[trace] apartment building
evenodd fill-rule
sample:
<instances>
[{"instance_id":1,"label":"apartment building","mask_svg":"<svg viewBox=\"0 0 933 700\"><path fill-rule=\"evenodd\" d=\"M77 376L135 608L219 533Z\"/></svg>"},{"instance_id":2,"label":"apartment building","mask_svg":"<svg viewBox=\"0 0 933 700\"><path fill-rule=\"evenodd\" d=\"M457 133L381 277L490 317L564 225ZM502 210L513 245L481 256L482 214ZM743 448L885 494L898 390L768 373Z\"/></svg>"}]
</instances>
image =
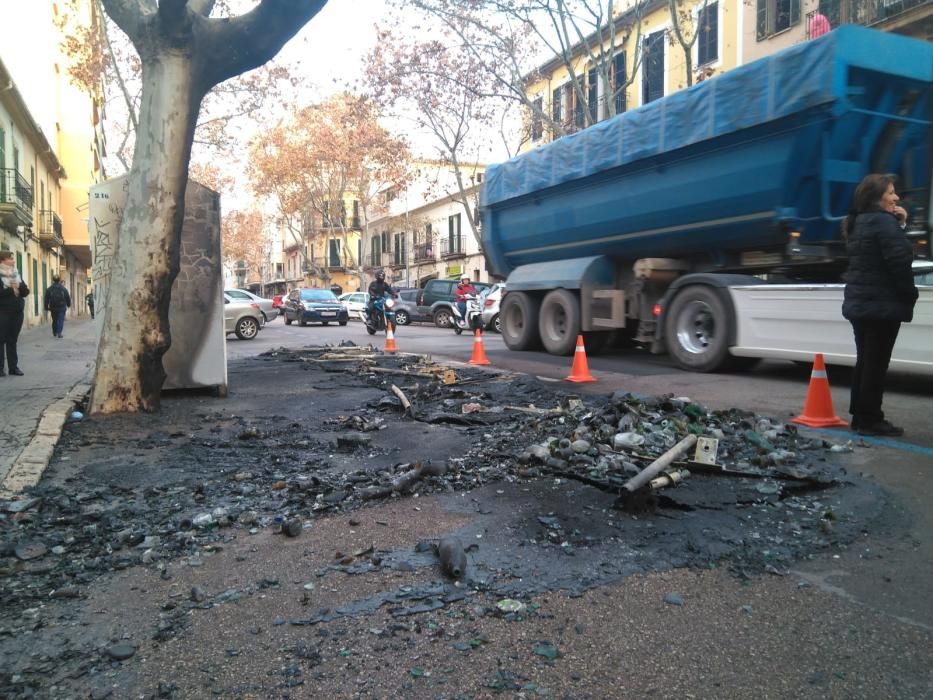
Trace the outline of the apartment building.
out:
<instances>
[{"instance_id":1,"label":"apartment building","mask_svg":"<svg viewBox=\"0 0 933 700\"><path fill-rule=\"evenodd\" d=\"M72 314L86 313L85 296L90 288L91 255L87 222L88 189L103 178L101 160L104 150L102 90L90 95L72 83L68 68L74 58L65 54L62 44L64 25L59 2L16 3L16 12L3 14L4 40L0 48L0 168L3 174L0 195L0 244L12 248L30 287L38 292L27 307L27 326L49 321L42 312L41 293L50 283L53 273L61 276L73 299ZM99 29L102 18L95 0L81 0L68 4L71 26Z\"/></svg>"}]
</instances>

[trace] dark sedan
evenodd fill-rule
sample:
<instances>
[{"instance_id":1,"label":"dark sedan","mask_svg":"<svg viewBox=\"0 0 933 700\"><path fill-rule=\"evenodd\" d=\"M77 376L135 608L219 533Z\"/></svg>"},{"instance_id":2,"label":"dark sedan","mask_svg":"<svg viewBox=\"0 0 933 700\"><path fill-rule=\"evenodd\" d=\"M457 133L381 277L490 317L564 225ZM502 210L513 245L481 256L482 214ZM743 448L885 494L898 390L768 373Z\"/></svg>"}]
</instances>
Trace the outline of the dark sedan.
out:
<instances>
[{"instance_id":1,"label":"dark sedan","mask_svg":"<svg viewBox=\"0 0 933 700\"><path fill-rule=\"evenodd\" d=\"M284 301L282 307L286 326L296 321L301 327L311 323L320 323L325 326L334 321L342 326L347 325L349 318L347 310L331 290L312 288L293 289Z\"/></svg>"}]
</instances>

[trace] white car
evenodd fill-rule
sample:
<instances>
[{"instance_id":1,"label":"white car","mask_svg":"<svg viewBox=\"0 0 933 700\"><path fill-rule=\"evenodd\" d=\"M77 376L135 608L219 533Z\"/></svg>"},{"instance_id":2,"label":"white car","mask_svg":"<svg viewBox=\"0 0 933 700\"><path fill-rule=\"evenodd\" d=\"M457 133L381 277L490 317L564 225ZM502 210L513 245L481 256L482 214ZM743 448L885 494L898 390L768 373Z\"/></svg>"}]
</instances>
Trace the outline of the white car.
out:
<instances>
[{"instance_id":1,"label":"white car","mask_svg":"<svg viewBox=\"0 0 933 700\"><path fill-rule=\"evenodd\" d=\"M351 292L340 295L338 299L347 310L351 318L357 318L358 312L366 311L367 303L367 294L363 292Z\"/></svg>"},{"instance_id":2,"label":"white car","mask_svg":"<svg viewBox=\"0 0 933 700\"><path fill-rule=\"evenodd\" d=\"M272 322L279 314L279 310L273 306L273 300L261 297L249 291L240 289L225 289L224 292L231 300L242 302L255 303L259 305L265 323Z\"/></svg>"},{"instance_id":3,"label":"white car","mask_svg":"<svg viewBox=\"0 0 933 700\"><path fill-rule=\"evenodd\" d=\"M501 332L500 327L499 310L502 296L507 285L503 282L495 284L487 290L481 293L480 297L482 305L482 322L485 329L493 329L498 332Z\"/></svg>"}]
</instances>

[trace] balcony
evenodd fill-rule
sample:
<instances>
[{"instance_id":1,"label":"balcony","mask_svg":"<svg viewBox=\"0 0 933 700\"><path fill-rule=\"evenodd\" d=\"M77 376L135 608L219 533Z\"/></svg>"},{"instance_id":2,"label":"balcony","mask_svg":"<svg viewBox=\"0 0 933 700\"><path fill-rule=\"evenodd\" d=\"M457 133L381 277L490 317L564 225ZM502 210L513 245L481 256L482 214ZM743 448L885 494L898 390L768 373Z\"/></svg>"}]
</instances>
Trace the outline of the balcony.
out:
<instances>
[{"instance_id":1,"label":"balcony","mask_svg":"<svg viewBox=\"0 0 933 700\"><path fill-rule=\"evenodd\" d=\"M433 246L429 243L424 243L422 244L416 244L413 248L413 258L415 263L432 262L436 260Z\"/></svg>"},{"instance_id":2,"label":"balcony","mask_svg":"<svg viewBox=\"0 0 933 700\"><path fill-rule=\"evenodd\" d=\"M441 257L446 260L461 257L465 257L464 244L463 236L445 238L441 240Z\"/></svg>"},{"instance_id":3,"label":"balcony","mask_svg":"<svg viewBox=\"0 0 933 700\"><path fill-rule=\"evenodd\" d=\"M933 4L933 0L820 0L818 9L807 13L805 25L808 39L817 37L843 24L858 24L866 26L873 26L903 15L913 9ZM821 20L821 15L826 21Z\"/></svg>"},{"instance_id":4,"label":"balcony","mask_svg":"<svg viewBox=\"0 0 933 700\"><path fill-rule=\"evenodd\" d=\"M39 221L38 236L40 244L47 248L54 248L64 245L62 230L62 222L60 217L55 212L48 210L41 210L39 216Z\"/></svg>"},{"instance_id":5,"label":"balcony","mask_svg":"<svg viewBox=\"0 0 933 700\"><path fill-rule=\"evenodd\" d=\"M0 220L7 226L14 229L18 226L29 226L33 225L32 214L34 200L33 187L16 170L9 168L0 169Z\"/></svg>"}]
</instances>

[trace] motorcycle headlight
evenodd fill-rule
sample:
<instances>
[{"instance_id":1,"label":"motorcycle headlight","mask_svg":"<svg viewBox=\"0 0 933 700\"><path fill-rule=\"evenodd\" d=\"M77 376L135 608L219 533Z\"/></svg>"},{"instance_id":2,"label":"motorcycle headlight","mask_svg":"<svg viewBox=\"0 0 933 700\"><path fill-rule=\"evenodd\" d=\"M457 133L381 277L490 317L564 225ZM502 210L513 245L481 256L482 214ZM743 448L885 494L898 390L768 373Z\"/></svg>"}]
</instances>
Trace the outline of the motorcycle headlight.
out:
<instances>
[{"instance_id":1,"label":"motorcycle headlight","mask_svg":"<svg viewBox=\"0 0 933 700\"><path fill-rule=\"evenodd\" d=\"M385 301L385 307L388 309L392 309L395 305L395 301L390 298Z\"/></svg>"}]
</instances>

